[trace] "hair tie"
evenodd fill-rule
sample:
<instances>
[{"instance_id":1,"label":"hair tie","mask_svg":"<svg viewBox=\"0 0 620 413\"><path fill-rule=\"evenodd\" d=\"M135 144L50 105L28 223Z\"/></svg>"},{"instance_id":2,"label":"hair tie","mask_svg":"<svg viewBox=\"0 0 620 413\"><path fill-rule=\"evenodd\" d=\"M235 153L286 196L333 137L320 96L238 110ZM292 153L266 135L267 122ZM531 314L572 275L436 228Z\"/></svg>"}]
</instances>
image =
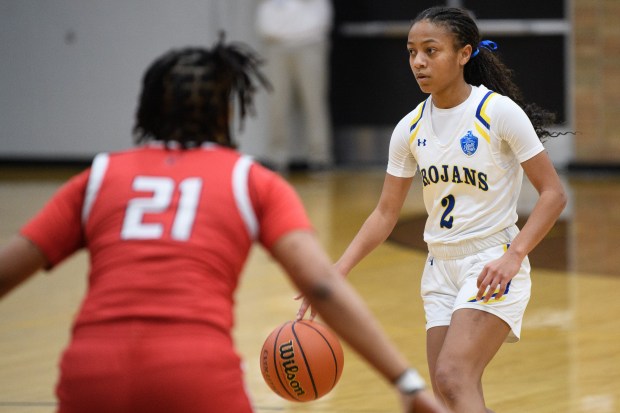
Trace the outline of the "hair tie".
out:
<instances>
[{"instance_id":1,"label":"hair tie","mask_svg":"<svg viewBox=\"0 0 620 413\"><path fill-rule=\"evenodd\" d=\"M474 57L478 55L480 51L480 47L486 48L488 50L492 52L498 49L498 47L496 43L490 40L482 40L472 55L472 57Z\"/></svg>"}]
</instances>

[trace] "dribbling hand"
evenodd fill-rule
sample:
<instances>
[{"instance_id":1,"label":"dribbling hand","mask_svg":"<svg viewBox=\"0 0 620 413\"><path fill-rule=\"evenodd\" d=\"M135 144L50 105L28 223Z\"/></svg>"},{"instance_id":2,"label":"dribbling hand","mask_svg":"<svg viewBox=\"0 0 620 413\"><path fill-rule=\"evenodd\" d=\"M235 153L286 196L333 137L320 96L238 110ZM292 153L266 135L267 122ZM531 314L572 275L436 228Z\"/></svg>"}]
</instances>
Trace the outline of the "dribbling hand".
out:
<instances>
[{"instance_id":1,"label":"dribbling hand","mask_svg":"<svg viewBox=\"0 0 620 413\"><path fill-rule=\"evenodd\" d=\"M309 308L311 310L309 319L310 321L314 320L316 316L316 312L312 307L311 309L310 302L301 294L293 298L296 300L298 300L302 299L302 303L297 313L296 317L296 321L302 320L304 317L306 313Z\"/></svg>"}]
</instances>

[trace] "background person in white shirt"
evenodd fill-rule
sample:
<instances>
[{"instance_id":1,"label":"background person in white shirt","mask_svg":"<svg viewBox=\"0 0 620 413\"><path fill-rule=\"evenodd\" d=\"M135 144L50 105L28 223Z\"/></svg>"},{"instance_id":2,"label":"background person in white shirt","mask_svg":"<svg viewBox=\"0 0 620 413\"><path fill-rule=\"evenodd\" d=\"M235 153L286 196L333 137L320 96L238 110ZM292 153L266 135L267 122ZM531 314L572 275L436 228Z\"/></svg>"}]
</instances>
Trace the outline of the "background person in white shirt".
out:
<instances>
[{"instance_id":1,"label":"background person in white shirt","mask_svg":"<svg viewBox=\"0 0 620 413\"><path fill-rule=\"evenodd\" d=\"M257 9L257 31L264 42L267 74L272 81L274 89L269 98L270 108L270 126L266 164L280 171L285 171L292 161L302 161L307 163L310 169L325 169L333 166L333 155L331 137L332 132L328 97L330 37L333 21L333 8L330 0L262 0ZM294 159L293 143L298 141L303 145L300 151L305 159ZM298 119L300 124L294 124Z\"/></svg>"}]
</instances>

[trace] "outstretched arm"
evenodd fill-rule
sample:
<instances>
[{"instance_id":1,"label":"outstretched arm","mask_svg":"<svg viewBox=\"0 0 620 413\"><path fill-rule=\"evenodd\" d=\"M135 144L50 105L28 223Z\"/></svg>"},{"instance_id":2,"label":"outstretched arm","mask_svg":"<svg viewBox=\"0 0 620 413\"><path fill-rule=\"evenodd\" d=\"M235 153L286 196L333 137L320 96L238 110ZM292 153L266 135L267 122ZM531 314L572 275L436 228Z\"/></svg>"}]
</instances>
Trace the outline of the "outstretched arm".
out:
<instances>
[{"instance_id":1,"label":"outstretched arm","mask_svg":"<svg viewBox=\"0 0 620 413\"><path fill-rule=\"evenodd\" d=\"M336 264L336 267L341 274L346 275L366 256L377 247L384 242L391 233L398 221L399 215L412 183L413 178L401 178L386 174L380 198L378 204L366 220L352 241Z\"/></svg>"},{"instance_id":2,"label":"outstretched arm","mask_svg":"<svg viewBox=\"0 0 620 413\"><path fill-rule=\"evenodd\" d=\"M487 264L483 269L478 278L479 289L477 299L484 299L485 303L500 286L496 299L501 298L509 281L516 275L523 260L542 240L553 226L567 203L567 197L558 175L547 153L542 152L521 164L528 178L539 194L539 197L527 221L504 255L500 258Z\"/></svg>"},{"instance_id":3,"label":"outstretched arm","mask_svg":"<svg viewBox=\"0 0 620 413\"><path fill-rule=\"evenodd\" d=\"M0 248L0 297L2 297L33 275L47 264L46 259L38 248L28 240L22 236L16 235L7 244Z\"/></svg>"},{"instance_id":4,"label":"outstretched arm","mask_svg":"<svg viewBox=\"0 0 620 413\"><path fill-rule=\"evenodd\" d=\"M335 266L338 272L345 276L350 272L352 268L377 247L385 241L396 225L404 202L410 189L413 178L399 178L386 173L379 202L362 226ZM297 314L297 320L302 319L310 306L309 301L301 294L295 299L304 298ZM313 306L310 318L314 318L316 314L315 308Z\"/></svg>"}]
</instances>

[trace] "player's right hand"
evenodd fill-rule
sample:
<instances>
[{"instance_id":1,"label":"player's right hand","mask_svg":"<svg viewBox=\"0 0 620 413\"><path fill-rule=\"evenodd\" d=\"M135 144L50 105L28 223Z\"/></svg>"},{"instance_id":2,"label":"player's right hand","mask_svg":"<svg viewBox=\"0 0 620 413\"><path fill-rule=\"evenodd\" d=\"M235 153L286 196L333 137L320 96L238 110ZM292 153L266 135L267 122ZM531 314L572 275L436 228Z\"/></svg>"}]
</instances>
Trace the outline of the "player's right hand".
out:
<instances>
[{"instance_id":1,"label":"player's right hand","mask_svg":"<svg viewBox=\"0 0 620 413\"><path fill-rule=\"evenodd\" d=\"M311 321L315 319L316 315L316 313L312 307L311 309L310 303L302 294L300 294L293 299L297 300L302 299L302 303L297 313L296 317L296 321L302 320L304 317L306 313L309 308L311 310L309 320Z\"/></svg>"}]
</instances>

